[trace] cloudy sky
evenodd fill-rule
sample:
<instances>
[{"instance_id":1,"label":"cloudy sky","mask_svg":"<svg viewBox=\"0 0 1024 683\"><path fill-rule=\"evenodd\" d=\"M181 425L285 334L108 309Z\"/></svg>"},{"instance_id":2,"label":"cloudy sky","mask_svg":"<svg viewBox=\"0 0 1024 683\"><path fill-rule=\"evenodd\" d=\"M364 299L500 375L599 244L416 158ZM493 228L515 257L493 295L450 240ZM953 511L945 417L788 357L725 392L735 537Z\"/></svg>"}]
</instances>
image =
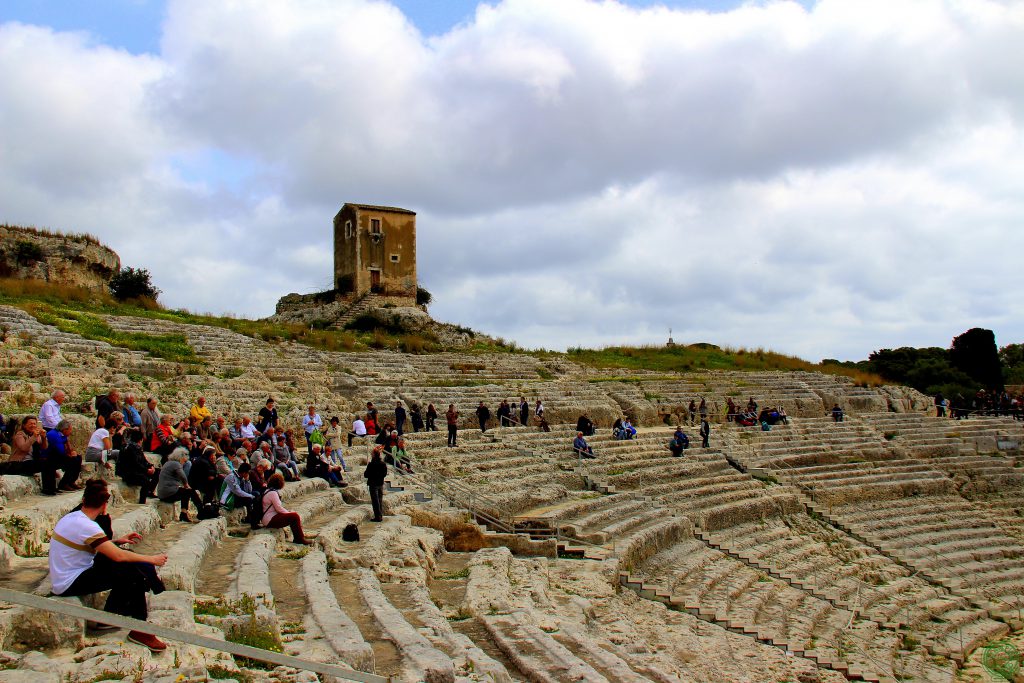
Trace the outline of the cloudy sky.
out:
<instances>
[{"instance_id":1,"label":"cloudy sky","mask_svg":"<svg viewBox=\"0 0 1024 683\"><path fill-rule=\"evenodd\" d=\"M98 0L89 3L4 0L0 16L0 221L95 233L129 264L150 269L167 305L205 312L268 316L281 294L322 290L332 282L331 218L345 201L397 205L417 211L420 281L435 297L432 314L537 348L663 342L671 326L676 341L769 348L810 358L858 359L881 347L939 345L972 326L994 328L999 344L1024 341L1024 48L1024 3L1016 1L856 0L797 2L518 0L495 1L371 0Z\"/></svg>"}]
</instances>

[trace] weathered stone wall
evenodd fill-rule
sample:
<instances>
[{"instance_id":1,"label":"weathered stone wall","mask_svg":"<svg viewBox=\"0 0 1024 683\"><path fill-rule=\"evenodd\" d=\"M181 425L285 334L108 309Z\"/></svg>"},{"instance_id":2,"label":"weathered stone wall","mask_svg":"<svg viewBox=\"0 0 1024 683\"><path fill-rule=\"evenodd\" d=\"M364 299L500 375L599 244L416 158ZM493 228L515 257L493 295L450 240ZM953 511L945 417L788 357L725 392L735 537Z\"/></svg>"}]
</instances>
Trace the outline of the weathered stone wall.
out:
<instances>
[{"instance_id":1,"label":"weathered stone wall","mask_svg":"<svg viewBox=\"0 0 1024 683\"><path fill-rule=\"evenodd\" d=\"M84 238L68 235L48 234L29 228L0 225L0 277L12 277L22 279L35 279L97 290L106 289L109 278L121 269L120 257L111 249Z\"/></svg>"}]
</instances>

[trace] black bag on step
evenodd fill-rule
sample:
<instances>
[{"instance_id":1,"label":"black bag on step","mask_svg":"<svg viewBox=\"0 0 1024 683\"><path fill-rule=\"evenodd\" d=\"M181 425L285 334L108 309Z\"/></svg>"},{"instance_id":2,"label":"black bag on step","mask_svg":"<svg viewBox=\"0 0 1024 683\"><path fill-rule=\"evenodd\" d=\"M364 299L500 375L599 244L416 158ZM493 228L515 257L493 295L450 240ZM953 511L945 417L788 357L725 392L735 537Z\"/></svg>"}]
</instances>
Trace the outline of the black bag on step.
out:
<instances>
[{"instance_id":1,"label":"black bag on step","mask_svg":"<svg viewBox=\"0 0 1024 683\"><path fill-rule=\"evenodd\" d=\"M359 530L356 524L349 524L343 529L342 540L348 542L356 542L360 540Z\"/></svg>"},{"instance_id":2,"label":"black bag on step","mask_svg":"<svg viewBox=\"0 0 1024 683\"><path fill-rule=\"evenodd\" d=\"M213 519L219 517L220 511L219 505L215 503L205 503L199 508L198 517L200 520Z\"/></svg>"}]
</instances>

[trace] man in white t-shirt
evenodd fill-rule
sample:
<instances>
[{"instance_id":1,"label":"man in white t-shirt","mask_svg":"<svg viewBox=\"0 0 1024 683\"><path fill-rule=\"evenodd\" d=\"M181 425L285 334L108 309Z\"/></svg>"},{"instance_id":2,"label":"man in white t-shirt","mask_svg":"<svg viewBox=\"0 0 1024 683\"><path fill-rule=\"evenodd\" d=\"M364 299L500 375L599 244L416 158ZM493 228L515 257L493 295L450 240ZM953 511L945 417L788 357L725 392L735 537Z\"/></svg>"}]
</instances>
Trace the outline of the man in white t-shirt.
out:
<instances>
[{"instance_id":1,"label":"man in white t-shirt","mask_svg":"<svg viewBox=\"0 0 1024 683\"><path fill-rule=\"evenodd\" d=\"M352 430L348 435L348 446L352 447L353 438L357 437L359 438L363 438L367 436L367 430L364 421L357 415L356 415L352 425Z\"/></svg>"},{"instance_id":2,"label":"man in white t-shirt","mask_svg":"<svg viewBox=\"0 0 1024 683\"><path fill-rule=\"evenodd\" d=\"M242 421L242 425L238 428L242 439L248 439L250 440L255 439L258 433L255 426L251 421L250 416L243 416Z\"/></svg>"},{"instance_id":3,"label":"man in white t-shirt","mask_svg":"<svg viewBox=\"0 0 1024 683\"><path fill-rule=\"evenodd\" d=\"M106 481L94 479L86 483L80 509L70 512L59 520L54 529L49 547L49 569L53 594L64 597L81 596L109 590L105 611L144 621L148 618L146 594L150 589L159 594L164 588L154 568L165 565L167 554L142 555L122 549L119 545L131 545L141 540L141 536L134 532L113 541L97 521L101 516L108 524L107 503L110 497ZM156 652L163 652L167 646L155 636L132 629L127 638ZM101 625L102 629L114 628Z\"/></svg>"}]
</instances>

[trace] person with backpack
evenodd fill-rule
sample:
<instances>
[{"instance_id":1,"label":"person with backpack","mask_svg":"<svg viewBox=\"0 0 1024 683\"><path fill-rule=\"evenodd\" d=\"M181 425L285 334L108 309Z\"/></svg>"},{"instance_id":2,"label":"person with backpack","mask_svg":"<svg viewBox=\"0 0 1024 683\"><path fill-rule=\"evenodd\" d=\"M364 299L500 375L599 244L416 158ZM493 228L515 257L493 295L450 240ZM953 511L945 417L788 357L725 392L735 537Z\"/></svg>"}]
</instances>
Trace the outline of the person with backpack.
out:
<instances>
[{"instance_id":1,"label":"person with backpack","mask_svg":"<svg viewBox=\"0 0 1024 683\"><path fill-rule=\"evenodd\" d=\"M683 453L689 446L689 441L688 437L683 431L680 424L673 435L673 437L668 446L669 449L673 457L681 457Z\"/></svg>"},{"instance_id":2,"label":"person with backpack","mask_svg":"<svg viewBox=\"0 0 1024 683\"><path fill-rule=\"evenodd\" d=\"M373 448L371 458L364 471L364 478L366 479L373 510L373 517L371 521L378 522L383 522L383 489L388 470L382 456L384 448L378 445Z\"/></svg>"}]
</instances>

